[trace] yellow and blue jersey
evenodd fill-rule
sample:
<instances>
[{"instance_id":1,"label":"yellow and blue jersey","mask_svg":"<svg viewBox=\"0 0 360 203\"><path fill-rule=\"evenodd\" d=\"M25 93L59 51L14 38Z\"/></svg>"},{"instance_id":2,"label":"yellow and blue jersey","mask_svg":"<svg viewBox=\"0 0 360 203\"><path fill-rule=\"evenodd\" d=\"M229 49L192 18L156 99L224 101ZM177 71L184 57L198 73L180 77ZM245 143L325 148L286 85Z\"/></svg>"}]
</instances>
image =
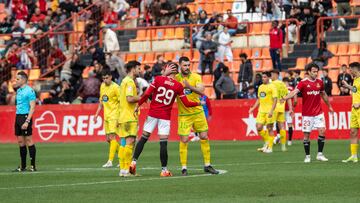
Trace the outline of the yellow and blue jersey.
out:
<instances>
[{"instance_id":1,"label":"yellow and blue jersey","mask_svg":"<svg viewBox=\"0 0 360 203\"><path fill-rule=\"evenodd\" d=\"M138 121L138 117L134 117L134 112L136 107L136 103L130 103L127 101L127 97L130 96L137 96L137 89L135 83L135 82L131 77L127 76L122 80L122 82L120 86L120 108L119 123L134 122Z\"/></svg>"},{"instance_id":2,"label":"yellow and blue jersey","mask_svg":"<svg viewBox=\"0 0 360 203\"><path fill-rule=\"evenodd\" d=\"M104 108L104 120L106 121L111 120L115 120L118 118L119 114L120 91L119 87L120 86L113 82L109 85L104 84L106 83L102 83L100 89L100 97L99 101L103 104Z\"/></svg>"},{"instance_id":3,"label":"yellow and blue jersey","mask_svg":"<svg viewBox=\"0 0 360 203\"><path fill-rule=\"evenodd\" d=\"M259 110L260 113L269 113L272 108L274 98L278 98L278 94L276 88L273 84L269 83L269 84L261 84L258 90L258 97L260 105Z\"/></svg>"}]
</instances>

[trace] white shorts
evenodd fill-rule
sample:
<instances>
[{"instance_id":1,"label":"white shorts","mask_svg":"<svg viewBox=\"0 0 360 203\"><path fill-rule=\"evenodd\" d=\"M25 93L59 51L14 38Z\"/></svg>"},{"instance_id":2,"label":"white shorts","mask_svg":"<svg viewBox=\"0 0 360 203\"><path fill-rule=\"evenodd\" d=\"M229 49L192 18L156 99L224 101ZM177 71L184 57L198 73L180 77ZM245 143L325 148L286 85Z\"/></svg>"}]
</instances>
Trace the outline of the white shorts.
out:
<instances>
[{"instance_id":1,"label":"white shorts","mask_svg":"<svg viewBox=\"0 0 360 203\"><path fill-rule=\"evenodd\" d=\"M324 128L326 127L325 122L325 118L323 113L316 116L303 116L302 119L302 130L303 132L307 132L309 133L313 130L320 128Z\"/></svg>"},{"instance_id":2,"label":"white shorts","mask_svg":"<svg viewBox=\"0 0 360 203\"><path fill-rule=\"evenodd\" d=\"M158 128L158 134L161 135L169 135L170 133L170 120L168 120L160 119L149 116L148 116L145 122L144 126L143 131L150 133L152 133L157 125Z\"/></svg>"},{"instance_id":3,"label":"white shorts","mask_svg":"<svg viewBox=\"0 0 360 203\"><path fill-rule=\"evenodd\" d=\"M285 114L286 123L292 123L293 121L289 111L286 111Z\"/></svg>"}]
</instances>

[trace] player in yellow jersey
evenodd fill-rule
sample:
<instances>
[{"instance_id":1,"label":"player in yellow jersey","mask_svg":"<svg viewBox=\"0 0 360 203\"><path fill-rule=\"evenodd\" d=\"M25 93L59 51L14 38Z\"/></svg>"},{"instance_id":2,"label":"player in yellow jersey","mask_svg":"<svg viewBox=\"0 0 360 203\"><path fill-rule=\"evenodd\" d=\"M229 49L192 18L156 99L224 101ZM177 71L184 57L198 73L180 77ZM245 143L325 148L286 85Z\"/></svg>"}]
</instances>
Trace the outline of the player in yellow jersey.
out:
<instances>
[{"instance_id":1,"label":"player in yellow jersey","mask_svg":"<svg viewBox=\"0 0 360 203\"><path fill-rule=\"evenodd\" d=\"M203 154L204 162L204 171L208 173L215 174L220 173L211 166L210 157L210 146L208 136L208 126L207 122L202 106L190 107L186 107L177 96L178 112L178 133L180 137L179 151L180 155L180 160L182 167L182 175L185 176L188 174L187 169L187 162L188 144L189 140L188 137L192 128L193 128L195 132L199 133L200 140L201 150ZM204 87L202 83L201 76L195 73L190 73L190 61L188 57L181 57L179 60L180 69L180 73L175 76L176 80L181 83L184 87L184 92L188 100L194 102L200 102L199 95L204 95Z\"/></svg>"},{"instance_id":2,"label":"player in yellow jersey","mask_svg":"<svg viewBox=\"0 0 360 203\"><path fill-rule=\"evenodd\" d=\"M269 72L262 72L262 78L263 84L259 86L258 93L258 98L253 106L249 110L249 114L252 114L255 109L259 106L258 113L256 119L256 124L257 130L264 141L264 146L257 151L261 151L265 153L272 153L272 148L274 136L273 128L274 118L274 113L277 102L278 97L276 87L270 83L270 79L271 73ZM265 125L267 130L263 130Z\"/></svg>"},{"instance_id":3,"label":"player in yellow jersey","mask_svg":"<svg viewBox=\"0 0 360 203\"><path fill-rule=\"evenodd\" d=\"M285 119L285 102L280 102L280 99L278 99L276 107L274 113L274 120L277 124L279 127L279 131L280 137L281 149L282 151L286 151L286 140ZM282 98L286 96L289 93L285 83L279 80L279 71L274 69L271 73L271 77L272 81L271 84L273 84L276 88L278 96L278 98ZM292 104L290 99L286 101L289 108L289 111L292 115ZM271 141L270 139L269 142Z\"/></svg>"},{"instance_id":4,"label":"player in yellow jersey","mask_svg":"<svg viewBox=\"0 0 360 203\"><path fill-rule=\"evenodd\" d=\"M112 167L112 163L116 152L120 146L116 140L116 134L118 131L117 126L117 122L119 114L119 106L120 92L119 85L112 81L112 76L110 71L104 70L102 74L103 83L101 84L100 91L100 95L99 104L96 112L94 118L94 122L98 122L97 121L100 111L104 108L104 123L106 138L110 145L109 149L109 153L108 160L102 167L107 168Z\"/></svg>"},{"instance_id":5,"label":"player in yellow jersey","mask_svg":"<svg viewBox=\"0 0 360 203\"><path fill-rule=\"evenodd\" d=\"M358 161L357 153L358 151L358 133L360 126L360 63L358 62L354 62L350 64L349 65L352 74L354 78L354 81L352 86L348 84L345 80L341 81L344 86L352 91L352 108L350 122L350 147L351 155L348 159L341 161L346 163L348 162L352 162L357 163Z\"/></svg>"},{"instance_id":6,"label":"player in yellow jersey","mask_svg":"<svg viewBox=\"0 0 360 203\"><path fill-rule=\"evenodd\" d=\"M120 160L120 171L119 176L126 177L133 173L130 169L130 165L132 157L134 145L138 130L138 115L134 115L135 108L137 103L140 99L138 95L136 86L135 82L135 78L140 74L141 68L140 69L141 64L136 61L130 61L125 65L127 73L127 75L122 81L120 88L120 113L118 121L120 125L120 137L125 138L126 142L125 147L123 151L119 150Z\"/></svg>"}]
</instances>

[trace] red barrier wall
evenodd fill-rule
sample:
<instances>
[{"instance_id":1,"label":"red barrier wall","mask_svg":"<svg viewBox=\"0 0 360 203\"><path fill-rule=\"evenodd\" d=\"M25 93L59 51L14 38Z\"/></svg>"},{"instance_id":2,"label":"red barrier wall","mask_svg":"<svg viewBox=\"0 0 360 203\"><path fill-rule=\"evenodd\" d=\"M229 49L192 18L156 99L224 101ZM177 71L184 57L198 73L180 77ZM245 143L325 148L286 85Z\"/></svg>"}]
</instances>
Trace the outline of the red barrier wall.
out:
<instances>
[{"instance_id":1,"label":"red barrier wall","mask_svg":"<svg viewBox=\"0 0 360 203\"><path fill-rule=\"evenodd\" d=\"M96 111L97 105L87 105L49 105L37 106L33 121L33 137L36 142L89 142L104 141L105 139L101 117L95 123L93 120L93 115ZM212 119L209 123L209 135L211 140L257 140L261 138L257 134L255 126L255 119L250 117L248 113L248 109L256 100L224 100L222 101L212 101L213 113ZM326 137L332 139L344 139L349 137L349 125L351 106L351 97L332 97L330 100L335 111L334 116L329 116L327 107L323 103L323 109L325 113L327 128ZM17 141L14 135L14 130L15 106L0 106L0 143L13 143ZM301 99L299 99L299 103L295 110L294 133L294 139L302 139L301 126ZM177 109L175 104L174 107L172 117L170 140L178 140L177 131ZM141 110L140 123L140 129L142 129L143 123L147 113L148 107L146 106ZM158 139L155 134L151 137L154 140ZM312 138L316 137L318 133L314 132Z\"/></svg>"}]
</instances>

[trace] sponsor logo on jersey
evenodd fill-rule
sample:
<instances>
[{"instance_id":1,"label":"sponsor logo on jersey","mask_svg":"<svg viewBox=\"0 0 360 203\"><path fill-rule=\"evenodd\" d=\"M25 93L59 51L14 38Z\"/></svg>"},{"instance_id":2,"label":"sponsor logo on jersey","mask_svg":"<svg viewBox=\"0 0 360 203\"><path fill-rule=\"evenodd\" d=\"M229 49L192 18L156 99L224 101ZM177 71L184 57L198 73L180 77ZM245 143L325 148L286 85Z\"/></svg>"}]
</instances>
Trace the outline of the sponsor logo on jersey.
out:
<instances>
[{"instance_id":1,"label":"sponsor logo on jersey","mask_svg":"<svg viewBox=\"0 0 360 203\"><path fill-rule=\"evenodd\" d=\"M309 91L308 90L307 95L312 95L316 96L316 95L320 94L320 91L316 91L312 90L314 91Z\"/></svg>"},{"instance_id":2,"label":"sponsor logo on jersey","mask_svg":"<svg viewBox=\"0 0 360 203\"><path fill-rule=\"evenodd\" d=\"M318 82L316 85L317 88L320 88L320 84Z\"/></svg>"},{"instance_id":3,"label":"sponsor logo on jersey","mask_svg":"<svg viewBox=\"0 0 360 203\"><path fill-rule=\"evenodd\" d=\"M192 92L190 89L186 88L184 88L184 94L187 95L191 94Z\"/></svg>"},{"instance_id":4,"label":"sponsor logo on jersey","mask_svg":"<svg viewBox=\"0 0 360 203\"><path fill-rule=\"evenodd\" d=\"M357 88L355 87L353 87L352 90L353 93L356 93L357 92Z\"/></svg>"},{"instance_id":5,"label":"sponsor logo on jersey","mask_svg":"<svg viewBox=\"0 0 360 203\"><path fill-rule=\"evenodd\" d=\"M109 99L107 95L103 95L102 97L102 101L105 102L107 102Z\"/></svg>"},{"instance_id":6,"label":"sponsor logo on jersey","mask_svg":"<svg viewBox=\"0 0 360 203\"><path fill-rule=\"evenodd\" d=\"M266 97L266 93L264 92L260 92L260 97L262 98Z\"/></svg>"}]
</instances>

